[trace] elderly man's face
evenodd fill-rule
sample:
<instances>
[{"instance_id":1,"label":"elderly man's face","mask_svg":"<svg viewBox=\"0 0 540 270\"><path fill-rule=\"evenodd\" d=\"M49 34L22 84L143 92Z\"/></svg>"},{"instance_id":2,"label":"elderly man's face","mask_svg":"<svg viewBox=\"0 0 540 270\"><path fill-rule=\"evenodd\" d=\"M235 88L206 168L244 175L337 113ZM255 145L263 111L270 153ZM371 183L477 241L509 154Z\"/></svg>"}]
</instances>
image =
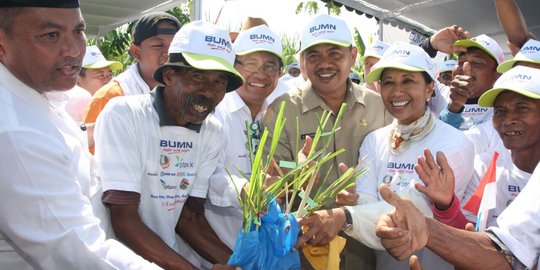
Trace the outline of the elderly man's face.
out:
<instances>
[{"instance_id":1,"label":"elderly man's face","mask_svg":"<svg viewBox=\"0 0 540 270\"><path fill-rule=\"evenodd\" d=\"M228 82L229 74L223 71L207 71L187 67L183 68L165 68L163 72L163 78L165 85L164 97L167 110L172 118L175 119L177 124L181 126L185 126L189 123L198 124L202 123L210 113L214 111L216 106L220 103L225 94Z\"/></svg>"},{"instance_id":2,"label":"elderly man's face","mask_svg":"<svg viewBox=\"0 0 540 270\"><path fill-rule=\"evenodd\" d=\"M27 8L16 16L11 26L12 30L10 34L0 30L0 38L1 62L21 81L40 92L46 92L56 90L67 90L75 87L86 48L86 40L84 32L85 25L79 9L72 8L68 9L52 8Z\"/></svg>"},{"instance_id":3,"label":"elderly man's face","mask_svg":"<svg viewBox=\"0 0 540 270\"><path fill-rule=\"evenodd\" d=\"M306 73L314 88L320 94L331 94L343 92L346 88L347 81L349 73L356 59L356 48L343 47L337 45L322 43L324 44L315 45L306 49L301 56L301 61L304 61Z\"/></svg>"},{"instance_id":4,"label":"elderly man's face","mask_svg":"<svg viewBox=\"0 0 540 270\"><path fill-rule=\"evenodd\" d=\"M511 91L502 91L496 98L494 104L493 125L499 134L506 148L513 151L528 151L540 149L540 100L527 97Z\"/></svg>"}]
</instances>

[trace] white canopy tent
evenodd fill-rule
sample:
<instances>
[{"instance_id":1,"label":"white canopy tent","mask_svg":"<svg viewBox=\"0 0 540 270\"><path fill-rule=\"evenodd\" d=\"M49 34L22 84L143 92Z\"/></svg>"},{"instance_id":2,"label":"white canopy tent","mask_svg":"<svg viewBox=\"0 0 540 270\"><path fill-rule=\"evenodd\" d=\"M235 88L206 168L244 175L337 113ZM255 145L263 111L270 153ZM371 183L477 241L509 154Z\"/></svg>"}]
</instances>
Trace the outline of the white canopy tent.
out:
<instances>
[{"instance_id":1,"label":"white canopy tent","mask_svg":"<svg viewBox=\"0 0 540 270\"><path fill-rule=\"evenodd\" d=\"M494 5L493 0L334 0L334 2L344 5L347 10L372 16L386 24L390 24L410 30L413 29L418 32L424 34L429 35L441 28L455 24L461 26L470 32L471 36L486 34L496 40L508 54L508 49L506 45L506 37L499 24ZM525 18L529 30L533 34L540 39L540 1L536 0L516 0Z\"/></svg>"},{"instance_id":2,"label":"white canopy tent","mask_svg":"<svg viewBox=\"0 0 540 270\"><path fill-rule=\"evenodd\" d=\"M87 25L87 35L91 37L102 36L113 29L126 23L139 18L148 13L156 11L166 11L186 1L187 0L80 0L81 10ZM195 0L194 3L197 4L201 1Z\"/></svg>"}]
</instances>

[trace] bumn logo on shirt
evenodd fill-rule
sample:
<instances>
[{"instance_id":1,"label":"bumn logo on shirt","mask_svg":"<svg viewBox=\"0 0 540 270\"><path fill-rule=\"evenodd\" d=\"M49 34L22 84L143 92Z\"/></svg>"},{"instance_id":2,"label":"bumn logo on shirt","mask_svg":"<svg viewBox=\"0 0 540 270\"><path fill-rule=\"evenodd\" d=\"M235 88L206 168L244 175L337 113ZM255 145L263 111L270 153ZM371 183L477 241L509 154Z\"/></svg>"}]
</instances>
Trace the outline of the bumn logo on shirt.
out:
<instances>
[{"instance_id":1,"label":"bumn logo on shirt","mask_svg":"<svg viewBox=\"0 0 540 270\"><path fill-rule=\"evenodd\" d=\"M189 142L183 141L185 142L180 141L162 140L160 140L160 147L180 148L189 149L193 148L193 142Z\"/></svg>"}]
</instances>

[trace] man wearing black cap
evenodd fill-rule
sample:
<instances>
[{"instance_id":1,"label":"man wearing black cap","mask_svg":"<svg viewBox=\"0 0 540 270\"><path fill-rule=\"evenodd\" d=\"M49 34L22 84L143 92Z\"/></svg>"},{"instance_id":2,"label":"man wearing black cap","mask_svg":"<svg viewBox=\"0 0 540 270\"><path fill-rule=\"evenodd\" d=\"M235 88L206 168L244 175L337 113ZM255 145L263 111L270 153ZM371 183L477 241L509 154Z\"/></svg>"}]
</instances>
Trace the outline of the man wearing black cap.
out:
<instances>
[{"instance_id":1,"label":"man wearing black cap","mask_svg":"<svg viewBox=\"0 0 540 270\"><path fill-rule=\"evenodd\" d=\"M155 12L144 16L134 25L132 32L133 42L130 47L130 54L136 59L137 63L133 64L129 68L100 89L95 93L87 107L86 111L83 117L83 122L89 124L95 123L98 116L110 99L114 97L126 95L145 94L151 92L149 91L160 84L152 76L156 69L167 61L167 51L174 35L181 27L180 22L172 15L162 12ZM93 148L91 144L91 152L93 152Z\"/></svg>"},{"instance_id":2,"label":"man wearing black cap","mask_svg":"<svg viewBox=\"0 0 540 270\"><path fill-rule=\"evenodd\" d=\"M232 251L221 242L204 217L204 203L210 184L209 178L217 167L222 154L221 137L221 126L212 113L225 94L241 86L244 80L234 67L234 56L228 32L207 22L197 21L186 25L175 35L170 47L168 61L155 71L154 78L163 85L155 88L150 94L119 97L113 99L104 109L95 128L96 146L95 157L104 192L103 201L109 208L111 219L116 237L144 257L167 269L190 269L190 263L199 268L199 259L185 246L184 241L201 256L212 263L226 263Z\"/></svg>"},{"instance_id":3,"label":"man wearing black cap","mask_svg":"<svg viewBox=\"0 0 540 270\"><path fill-rule=\"evenodd\" d=\"M73 120L64 111L52 106L45 94L57 91L67 91L75 86L85 52L85 26L77 0L2 0L0 4L0 116L0 195L0 269L158 269L156 265L149 263L115 240L106 240L109 223L105 209L100 201L101 195L99 181L92 176L91 158L81 131Z\"/></svg>"}]
</instances>

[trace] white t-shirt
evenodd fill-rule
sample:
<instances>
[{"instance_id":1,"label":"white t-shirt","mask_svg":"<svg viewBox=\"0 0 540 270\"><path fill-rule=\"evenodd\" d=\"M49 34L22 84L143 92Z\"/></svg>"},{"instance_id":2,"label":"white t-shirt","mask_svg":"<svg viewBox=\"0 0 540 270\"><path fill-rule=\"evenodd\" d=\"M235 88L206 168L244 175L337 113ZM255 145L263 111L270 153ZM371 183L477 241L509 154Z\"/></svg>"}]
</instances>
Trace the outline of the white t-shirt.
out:
<instances>
[{"instance_id":1,"label":"white t-shirt","mask_svg":"<svg viewBox=\"0 0 540 270\"><path fill-rule=\"evenodd\" d=\"M538 260L540 252L540 197L538 193L540 189L540 166L537 165L528 183L519 195L503 212L497 219L498 227L491 228L497 236L512 252L520 261L530 269L533 268L535 260Z\"/></svg>"},{"instance_id":2,"label":"white t-shirt","mask_svg":"<svg viewBox=\"0 0 540 270\"><path fill-rule=\"evenodd\" d=\"M109 219L101 200L101 189L99 181L93 174L92 158L88 151L87 142L79 128L70 116L50 104L47 98L14 77L4 66L0 64L0 131L0 195L0 264L2 269L153 269L159 268L138 256L116 240L107 240L106 231L109 227Z\"/></svg>"},{"instance_id":3,"label":"white t-shirt","mask_svg":"<svg viewBox=\"0 0 540 270\"><path fill-rule=\"evenodd\" d=\"M494 150L500 153L508 151L504 146L503 142L498 133L494 128L491 119L490 120L474 126L464 132L468 139L474 144L475 154L481 154L487 152L493 152Z\"/></svg>"},{"instance_id":4,"label":"white t-shirt","mask_svg":"<svg viewBox=\"0 0 540 270\"><path fill-rule=\"evenodd\" d=\"M191 255L185 253L183 243L177 241L175 229L185 202L188 196L205 198L208 191L209 179L217 166L220 156L220 123L211 115L204 121L199 132L178 126L160 126L159 119L150 94L118 97L108 103L98 118L95 129L96 150L95 155L104 191L115 190L136 192L140 194L139 213L143 222L167 244L189 260Z\"/></svg>"},{"instance_id":5,"label":"white t-shirt","mask_svg":"<svg viewBox=\"0 0 540 270\"><path fill-rule=\"evenodd\" d=\"M492 226L497 226L496 219L503 211L519 194L524 188L531 177L531 174L521 170L514 165L511 158L509 150L505 149L503 152L499 152L499 156L497 160L496 175L496 184L497 188L496 201L496 208L489 210L489 215L487 221L487 227ZM494 151L489 151L482 154L476 155L474 162L475 172L466 189L464 198L461 202L461 206L464 207L470 199L478 187L492 160ZM470 222L477 222L477 216L463 209L463 213Z\"/></svg>"},{"instance_id":6,"label":"white t-shirt","mask_svg":"<svg viewBox=\"0 0 540 270\"><path fill-rule=\"evenodd\" d=\"M391 153L389 149L391 125L379 129L367 135L361 146L359 155L360 159L367 156L367 172L360 177L357 181L357 191L371 195L381 200L378 190L378 186L382 183L391 183L390 187L395 191L414 187L414 182L422 183L413 167L417 162L419 156L423 156L424 147L430 149L431 153L435 156L436 152L441 151L445 154L451 168L454 168L455 184L455 192L458 198L462 198L468 182L473 173L473 148L471 143L462 133L441 121L437 119L434 129L426 136L420 140L412 143L409 146L404 152L397 154Z\"/></svg>"},{"instance_id":7,"label":"white t-shirt","mask_svg":"<svg viewBox=\"0 0 540 270\"><path fill-rule=\"evenodd\" d=\"M491 122L493 114L493 108L482 107L477 104L464 104L464 109L461 115L462 116L462 120L459 130L468 130L475 126L479 125L485 122Z\"/></svg>"},{"instance_id":8,"label":"white t-shirt","mask_svg":"<svg viewBox=\"0 0 540 270\"><path fill-rule=\"evenodd\" d=\"M395 155L389 150L391 125L379 129L367 135L360 148L359 158L367 157L367 172L357 179L357 190L361 196L372 196L380 200L382 199L378 191L378 186L382 183L389 183L393 191L403 192L409 189L414 189L414 182L422 183L414 169L419 156L423 156L424 148L428 148L434 156L439 151L444 153L450 166L454 169L455 183L455 194L461 199L467 184L473 172L473 150L472 143L458 130L437 119L434 129L421 140L411 143L405 151ZM422 249L417 254L423 266L427 269L453 269L453 267L436 255L426 249ZM385 251L376 251L377 261L377 269L408 269L408 263L395 260ZM380 214L384 213L385 208L381 208Z\"/></svg>"}]
</instances>

